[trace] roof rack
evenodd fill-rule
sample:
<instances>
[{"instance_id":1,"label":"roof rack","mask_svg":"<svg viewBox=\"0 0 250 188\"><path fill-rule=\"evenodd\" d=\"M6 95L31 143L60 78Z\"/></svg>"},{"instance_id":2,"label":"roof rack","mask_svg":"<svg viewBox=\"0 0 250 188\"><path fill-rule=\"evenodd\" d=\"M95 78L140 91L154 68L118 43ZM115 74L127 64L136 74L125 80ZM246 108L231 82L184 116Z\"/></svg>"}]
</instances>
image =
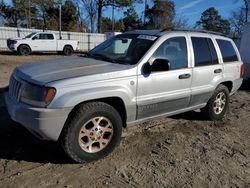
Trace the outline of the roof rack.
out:
<instances>
[{"instance_id":1,"label":"roof rack","mask_svg":"<svg viewBox=\"0 0 250 188\"><path fill-rule=\"evenodd\" d=\"M189 29L181 28L175 28L170 27L162 29L159 33L166 31L180 31L193 32L197 32L210 34L214 34L224 36L225 36L227 35L219 32L210 31L206 30Z\"/></svg>"}]
</instances>

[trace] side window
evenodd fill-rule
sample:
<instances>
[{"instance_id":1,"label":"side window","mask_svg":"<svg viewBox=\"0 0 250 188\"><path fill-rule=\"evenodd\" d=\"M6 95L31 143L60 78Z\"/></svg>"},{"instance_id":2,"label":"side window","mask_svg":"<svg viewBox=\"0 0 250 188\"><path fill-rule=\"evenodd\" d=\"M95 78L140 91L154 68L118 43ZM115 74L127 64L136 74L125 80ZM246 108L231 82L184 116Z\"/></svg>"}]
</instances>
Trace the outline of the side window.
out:
<instances>
[{"instance_id":1,"label":"side window","mask_svg":"<svg viewBox=\"0 0 250 188\"><path fill-rule=\"evenodd\" d=\"M54 39L54 36L51 34L47 34L47 39L52 40Z\"/></svg>"},{"instance_id":2,"label":"side window","mask_svg":"<svg viewBox=\"0 0 250 188\"><path fill-rule=\"evenodd\" d=\"M40 40L44 40L45 38L45 34L39 34L39 38Z\"/></svg>"},{"instance_id":3,"label":"side window","mask_svg":"<svg viewBox=\"0 0 250 188\"><path fill-rule=\"evenodd\" d=\"M218 59L217 54L215 48L211 39L207 38L195 37L191 37L194 52L195 62L195 66L204 66L209 65L218 64Z\"/></svg>"},{"instance_id":4,"label":"side window","mask_svg":"<svg viewBox=\"0 0 250 188\"><path fill-rule=\"evenodd\" d=\"M238 61L238 58L235 50L231 42L229 41L218 39L216 40L218 44L223 58L223 62L231 62Z\"/></svg>"},{"instance_id":5,"label":"side window","mask_svg":"<svg viewBox=\"0 0 250 188\"><path fill-rule=\"evenodd\" d=\"M175 38L171 38L162 43L158 49L155 52L152 57L153 61L155 59L165 59L169 61L170 65L170 70L180 69L183 68L187 68L188 66L187 50L187 46L185 37L173 37Z\"/></svg>"},{"instance_id":6,"label":"side window","mask_svg":"<svg viewBox=\"0 0 250 188\"><path fill-rule=\"evenodd\" d=\"M53 40L54 38L52 34L39 34L39 39L42 40Z\"/></svg>"},{"instance_id":7,"label":"side window","mask_svg":"<svg viewBox=\"0 0 250 188\"><path fill-rule=\"evenodd\" d=\"M214 45L211 39L209 39L207 40L211 54L212 60L212 64L218 64L219 63L217 53L215 49Z\"/></svg>"},{"instance_id":8,"label":"side window","mask_svg":"<svg viewBox=\"0 0 250 188\"><path fill-rule=\"evenodd\" d=\"M39 39L39 34L35 35L32 39L33 40Z\"/></svg>"}]
</instances>

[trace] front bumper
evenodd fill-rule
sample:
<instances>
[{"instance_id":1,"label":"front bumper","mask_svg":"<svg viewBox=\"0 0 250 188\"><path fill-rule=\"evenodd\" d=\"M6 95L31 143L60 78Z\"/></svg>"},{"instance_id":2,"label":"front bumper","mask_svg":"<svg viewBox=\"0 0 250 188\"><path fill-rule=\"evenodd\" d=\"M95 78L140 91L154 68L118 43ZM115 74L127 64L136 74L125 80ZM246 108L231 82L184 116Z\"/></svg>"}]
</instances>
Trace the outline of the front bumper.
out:
<instances>
[{"instance_id":1,"label":"front bumper","mask_svg":"<svg viewBox=\"0 0 250 188\"><path fill-rule=\"evenodd\" d=\"M13 120L21 124L26 128L34 135L40 139L44 140L48 140L57 141L59 137L67 118L69 113L71 110L71 108L56 109L38 108L33 107L25 104L20 103L14 99L6 93L5 94L5 101L7 106L8 112Z\"/></svg>"},{"instance_id":2,"label":"front bumper","mask_svg":"<svg viewBox=\"0 0 250 188\"><path fill-rule=\"evenodd\" d=\"M15 50L16 50L14 45L12 44L10 45L8 45L8 47L9 49L14 51Z\"/></svg>"}]
</instances>

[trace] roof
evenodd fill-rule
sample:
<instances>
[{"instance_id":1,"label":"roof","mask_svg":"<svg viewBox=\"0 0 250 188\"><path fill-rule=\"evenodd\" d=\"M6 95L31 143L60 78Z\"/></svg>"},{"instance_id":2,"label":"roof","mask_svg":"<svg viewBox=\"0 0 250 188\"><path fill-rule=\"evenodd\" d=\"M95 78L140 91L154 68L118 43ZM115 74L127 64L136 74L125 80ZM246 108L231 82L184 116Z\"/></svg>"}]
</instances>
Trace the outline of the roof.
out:
<instances>
[{"instance_id":1,"label":"roof","mask_svg":"<svg viewBox=\"0 0 250 188\"><path fill-rule=\"evenodd\" d=\"M136 30L127 32L125 33L132 34L141 34L150 35L161 36L167 33L172 32L176 32L176 31L180 32L184 32L199 33L213 34L222 36L226 36L225 34L217 32L204 30L189 29L173 28L166 28L162 30Z\"/></svg>"}]
</instances>

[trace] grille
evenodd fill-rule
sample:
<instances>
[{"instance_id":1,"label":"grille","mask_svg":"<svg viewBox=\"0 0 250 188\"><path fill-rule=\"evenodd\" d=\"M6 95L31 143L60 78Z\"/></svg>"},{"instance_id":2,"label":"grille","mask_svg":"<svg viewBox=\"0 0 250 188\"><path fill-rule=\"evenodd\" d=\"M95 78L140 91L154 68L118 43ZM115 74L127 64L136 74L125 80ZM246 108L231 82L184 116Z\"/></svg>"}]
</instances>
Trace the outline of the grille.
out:
<instances>
[{"instance_id":1,"label":"grille","mask_svg":"<svg viewBox=\"0 0 250 188\"><path fill-rule=\"evenodd\" d=\"M17 81L13 76L10 78L9 89L9 91L10 95L16 99L18 99L19 94L21 86L22 85L21 82Z\"/></svg>"},{"instance_id":2,"label":"grille","mask_svg":"<svg viewBox=\"0 0 250 188\"><path fill-rule=\"evenodd\" d=\"M9 47L12 43L13 41L9 39L7 41L7 46Z\"/></svg>"}]
</instances>

